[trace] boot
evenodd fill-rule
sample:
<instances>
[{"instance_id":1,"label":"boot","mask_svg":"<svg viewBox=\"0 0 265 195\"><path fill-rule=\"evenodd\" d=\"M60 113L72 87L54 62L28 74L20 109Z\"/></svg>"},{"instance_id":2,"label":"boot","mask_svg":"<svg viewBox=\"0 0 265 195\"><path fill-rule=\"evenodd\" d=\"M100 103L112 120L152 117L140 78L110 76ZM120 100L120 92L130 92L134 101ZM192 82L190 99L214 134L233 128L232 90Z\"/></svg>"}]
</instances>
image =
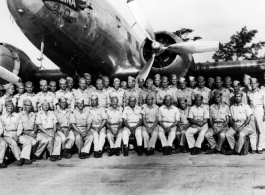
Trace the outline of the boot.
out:
<instances>
[{"instance_id":1,"label":"boot","mask_svg":"<svg viewBox=\"0 0 265 195\"><path fill-rule=\"evenodd\" d=\"M129 156L129 151L128 147L124 145L124 156Z\"/></svg>"},{"instance_id":2,"label":"boot","mask_svg":"<svg viewBox=\"0 0 265 195\"><path fill-rule=\"evenodd\" d=\"M142 156L143 155L142 150L142 146L138 146L137 151L138 149L137 154L138 152L138 156Z\"/></svg>"}]
</instances>

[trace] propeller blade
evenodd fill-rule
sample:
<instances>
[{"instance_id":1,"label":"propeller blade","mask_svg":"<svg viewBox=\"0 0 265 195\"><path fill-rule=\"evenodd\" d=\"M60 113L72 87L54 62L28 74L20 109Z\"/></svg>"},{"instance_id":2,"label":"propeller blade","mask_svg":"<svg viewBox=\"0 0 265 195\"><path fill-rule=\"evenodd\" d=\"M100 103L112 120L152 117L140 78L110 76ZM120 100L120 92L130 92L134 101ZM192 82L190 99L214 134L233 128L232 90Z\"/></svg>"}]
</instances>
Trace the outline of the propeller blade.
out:
<instances>
[{"instance_id":1,"label":"propeller blade","mask_svg":"<svg viewBox=\"0 0 265 195\"><path fill-rule=\"evenodd\" d=\"M162 48L165 50L169 50L173 52L180 53L191 53L189 54L196 53L202 53L207 52L218 51L221 47L222 46L220 42L216 41L198 41L194 42L186 42L178 43L167 46L169 47Z\"/></svg>"},{"instance_id":2,"label":"propeller blade","mask_svg":"<svg viewBox=\"0 0 265 195\"><path fill-rule=\"evenodd\" d=\"M19 82L21 82L21 79L16 75L4 68L0 66L0 77L5 80L11 83L16 84Z\"/></svg>"},{"instance_id":3,"label":"propeller blade","mask_svg":"<svg viewBox=\"0 0 265 195\"><path fill-rule=\"evenodd\" d=\"M151 58L146 64L143 68L139 73L136 79L137 81L139 78L143 78L145 81L147 77L150 72L151 69L153 65L154 61L156 55L154 53Z\"/></svg>"},{"instance_id":4,"label":"propeller blade","mask_svg":"<svg viewBox=\"0 0 265 195\"><path fill-rule=\"evenodd\" d=\"M128 0L127 3L136 21L143 32L148 39L152 41L153 40L155 40L155 35L153 30L152 27L144 14L144 13L141 9L138 4L135 0Z\"/></svg>"}]
</instances>

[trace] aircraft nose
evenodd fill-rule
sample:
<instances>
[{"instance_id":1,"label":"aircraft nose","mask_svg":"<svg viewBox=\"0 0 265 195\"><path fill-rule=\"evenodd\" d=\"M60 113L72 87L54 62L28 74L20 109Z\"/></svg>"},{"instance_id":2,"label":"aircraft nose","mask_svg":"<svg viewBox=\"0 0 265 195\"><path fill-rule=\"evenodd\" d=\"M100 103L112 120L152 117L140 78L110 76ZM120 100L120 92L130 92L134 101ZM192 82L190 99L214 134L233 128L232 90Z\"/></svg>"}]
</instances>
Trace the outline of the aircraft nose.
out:
<instances>
[{"instance_id":1,"label":"aircraft nose","mask_svg":"<svg viewBox=\"0 0 265 195\"><path fill-rule=\"evenodd\" d=\"M28 17L32 16L38 12L43 6L44 5L42 1L43 0L5 0L7 1L7 5L11 14L14 16L12 17Z\"/></svg>"}]
</instances>

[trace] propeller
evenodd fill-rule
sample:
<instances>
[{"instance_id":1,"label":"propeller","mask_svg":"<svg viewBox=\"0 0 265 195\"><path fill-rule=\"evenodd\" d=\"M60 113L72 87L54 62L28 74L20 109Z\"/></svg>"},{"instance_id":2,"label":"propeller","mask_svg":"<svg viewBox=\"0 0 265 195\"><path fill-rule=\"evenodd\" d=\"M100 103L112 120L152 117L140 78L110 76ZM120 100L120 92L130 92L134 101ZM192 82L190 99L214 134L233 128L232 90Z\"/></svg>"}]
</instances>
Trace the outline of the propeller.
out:
<instances>
[{"instance_id":1,"label":"propeller","mask_svg":"<svg viewBox=\"0 0 265 195\"><path fill-rule=\"evenodd\" d=\"M1 66L0 67L0 78L1 78L11 83L16 84L19 82L21 82L21 79L16 75L6 69Z\"/></svg>"},{"instance_id":2,"label":"propeller","mask_svg":"<svg viewBox=\"0 0 265 195\"><path fill-rule=\"evenodd\" d=\"M140 78L146 79L151 69L154 62L155 56L158 53L165 50L168 50L175 53L184 53L188 54L199 53L215 51L219 50L221 45L220 42L216 41L206 41L186 42L178 43L170 45L166 47L160 43L156 41L155 33L154 32L151 25L144 14L144 13L140 8L138 4L135 0L128 0L127 3L136 21L143 32L148 39L153 42L152 45L152 50L153 54L151 58L140 72L137 77L137 79Z\"/></svg>"}]
</instances>

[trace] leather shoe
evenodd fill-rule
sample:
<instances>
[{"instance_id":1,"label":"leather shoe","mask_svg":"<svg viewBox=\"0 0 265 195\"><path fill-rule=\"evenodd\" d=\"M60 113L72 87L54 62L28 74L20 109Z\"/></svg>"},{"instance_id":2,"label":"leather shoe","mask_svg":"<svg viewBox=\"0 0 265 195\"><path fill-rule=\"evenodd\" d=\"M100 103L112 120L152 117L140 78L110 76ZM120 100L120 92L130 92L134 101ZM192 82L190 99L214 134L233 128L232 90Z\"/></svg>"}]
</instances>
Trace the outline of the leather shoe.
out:
<instances>
[{"instance_id":1,"label":"leather shoe","mask_svg":"<svg viewBox=\"0 0 265 195\"><path fill-rule=\"evenodd\" d=\"M196 155L202 154L201 153L201 148L196 148Z\"/></svg>"},{"instance_id":2,"label":"leather shoe","mask_svg":"<svg viewBox=\"0 0 265 195\"><path fill-rule=\"evenodd\" d=\"M80 153L79 156L80 159L85 159L85 157L84 153Z\"/></svg>"},{"instance_id":3,"label":"leather shoe","mask_svg":"<svg viewBox=\"0 0 265 195\"><path fill-rule=\"evenodd\" d=\"M256 153L261 154L264 152L262 150L257 150L259 151Z\"/></svg>"},{"instance_id":4,"label":"leather shoe","mask_svg":"<svg viewBox=\"0 0 265 195\"><path fill-rule=\"evenodd\" d=\"M6 168L8 166L6 164L2 163L0 164L0 168Z\"/></svg>"},{"instance_id":5,"label":"leather shoe","mask_svg":"<svg viewBox=\"0 0 265 195\"><path fill-rule=\"evenodd\" d=\"M175 154L182 153L183 151L183 147L181 146L175 150L174 151Z\"/></svg>"},{"instance_id":6,"label":"leather shoe","mask_svg":"<svg viewBox=\"0 0 265 195\"><path fill-rule=\"evenodd\" d=\"M116 156L120 156L120 148L115 148L115 150L114 151Z\"/></svg>"},{"instance_id":7,"label":"leather shoe","mask_svg":"<svg viewBox=\"0 0 265 195\"><path fill-rule=\"evenodd\" d=\"M129 156L129 150L127 146L124 146L124 156Z\"/></svg>"},{"instance_id":8,"label":"leather shoe","mask_svg":"<svg viewBox=\"0 0 265 195\"><path fill-rule=\"evenodd\" d=\"M217 149L215 147L214 149L208 150L204 153L206 154L213 154L217 153Z\"/></svg>"},{"instance_id":9,"label":"leather shoe","mask_svg":"<svg viewBox=\"0 0 265 195\"><path fill-rule=\"evenodd\" d=\"M142 150L142 146L138 146L138 150L137 148L138 152L137 150L138 156L142 156L143 155Z\"/></svg>"},{"instance_id":10,"label":"leather shoe","mask_svg":"<svg viewBox=\"0 0 265 195\"><path fill-rule=\"evenodd\" d=\"M258 153L255 151L257 150L253 150L249 153L254 154Z\"/></svg>"},{"instance_id":11,"label":"leather shoe","mask_svg":"<svg viewBox=\"0 0 265 195\"><path fill-rule=\"evenodd\" d=\"M111 148L109 153L108 156L110 156L110 157L114 155L116 151L115 150L114 148Z\"/></svg>"},{"instance_id":12,"label":"leather shoe","mask_svg":"<svg viewBox=\"0 0 265 195\"><path fill-rule=\"evenodd\" d=\"M33 164L31 160L25 159L24 158L24 163L22 164L26 165L30 165Z\"/></svg>"},{"instance_id":13,"label":"leather shoe","mask_svg":"<svg viewBox=\"0 0 265 195\"><path fill-rule=\"evenodd\" d=\"M191 155L196 155L197 154L196 147L192 148L191 149Z\"/></svg>"},{"instance_id":14,"label":"leather shoe","mask_svg":"<svg viewBox=\"0 0 265 195\"><path fill-rule=\"evenodd\" d=\"M168 155L168 151L167 147L163 147L163 155Z\"/></svg>"},{"instance_id":15,"label":"leather shoe","mask_svg":"<svg viewBox=\"0 0 265 195\"><path fill-rule=\"evenodd\" d=\"M231 150L227 152L226 151L226 155L237 155L237 152L235 150Z\"/></svg>"},{"instance_id":16,"label":"leather shoe","mask_svg":"<svg viewBox=\"0 0 265 195\"><path fill-rule=\"evenodd\" d=\"M167 147L168 151L168 155L172 155L172 147L169 146Z\"/></svg>"},{"instance_id":17,"label":"leather shoe","mask_svg":"<svg viewBox=\"0 0 265 195\"><path fill-rule=\"evenodd\" d=\"M154 155L154 150L155 149L151 148L150 153L150 155Z\"/></svg>"},{"instance_id":18,"label":"leather shoe","mask_svg":"<svg viewBox=\"0 0 265 195\"><path fill-rule=\"evenodd\" d=\"M16 162L17 166L22 166L24 162L24 159L21 159Z\"/></svg>"},{"instance_id":19,"label":"leather shoe","mask_svg":"<svg viewBox=\"0 0 265 195\"><path fill-rule=\"evenodd\" d=\"M150 150L146 150L146 156L150 156Z\"/></svg>"},{"instance_id":20,"label":"leather shoe","mask_svg":"<svg viewBox=\"0 0 265 195\"><path fill-rule=\"evenodd\" d=\"M50 155L50 161L55 162L57 160L56 156L52 155L51 157Z\"/></svg>"}]
</instances>

